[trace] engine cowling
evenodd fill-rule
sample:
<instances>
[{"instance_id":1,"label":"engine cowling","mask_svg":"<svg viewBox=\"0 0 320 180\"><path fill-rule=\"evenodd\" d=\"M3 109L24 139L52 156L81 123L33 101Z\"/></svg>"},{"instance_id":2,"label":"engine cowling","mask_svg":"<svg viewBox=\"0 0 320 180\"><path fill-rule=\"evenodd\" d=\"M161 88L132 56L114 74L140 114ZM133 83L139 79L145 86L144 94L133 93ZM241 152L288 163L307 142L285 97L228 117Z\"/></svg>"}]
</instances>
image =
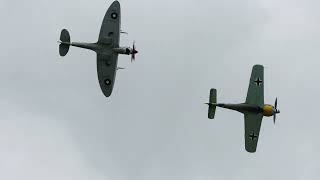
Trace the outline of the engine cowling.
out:
<instances>
[{"instance_id":1,"label":"engine cowling","mask_svg":"<svg viewBox=\"0 0 320 180\"><path fill-rule=\"evenodd\" d=\"M263 110L263 115L265 116L269 116L267 117L272 116L274 115L274 109L272 105L264 105Z\"/></svg>"},{"instance_id":2,"label":"engine cowling","mask_svg":"<svg viewBox=\"0 0 320 180\"><path fill-rule=\"evenodd\" d=\"M119 53L120 54L124 54L129 55L131 52L130 48L125 48L122 47L118 48L114 48L113 51Z\"/></svg>"},{"instance_id":3,"label":"engine cowling","mask_svg":"<svg viewBox=\"0 0 320 180\"><path fill-rule=\"evenodd\" d=\"M131 52L130 48L126 48L126 53L128 56Z\"/></svg>"}]
</instances>

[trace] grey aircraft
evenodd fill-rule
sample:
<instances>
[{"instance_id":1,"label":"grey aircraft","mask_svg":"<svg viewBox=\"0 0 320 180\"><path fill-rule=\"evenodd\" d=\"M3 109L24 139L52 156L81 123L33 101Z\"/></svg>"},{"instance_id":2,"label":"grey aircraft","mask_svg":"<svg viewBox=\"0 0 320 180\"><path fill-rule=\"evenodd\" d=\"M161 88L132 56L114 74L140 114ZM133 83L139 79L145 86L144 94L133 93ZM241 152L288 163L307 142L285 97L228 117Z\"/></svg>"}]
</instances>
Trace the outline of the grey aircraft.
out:
<instances>
[{"instance_id":1,"label":"grey aircraft","mask_svg":"<svg viewBox=\"0 0 320 180\"><path fill-rule=\"evenodd\" d=\"M205 103L209 105L208 114L208 119L214 119L216 107L219 107L237 111L244 114L245 128L245 148L247 151L252 153L257 151L256 150L259 136L260 128L263 116L273 116L273 120L275 124L276 118L276 114L280 113L280 110L277 109L277 97L274 106L266 104L264 104L264 67L261 65L253 65L250 81L246 99L245 103L235 104L231 104L217 103L217 93L216 89L210 89L209 103Z\"/></svg>"},{"instance_id":2,"label":"grey aircraft","mask_svg":"<svg viewBox=\"0 0 320 180\"><path fill-rule=\"evenodd\" d=\"M68 52L70 46L78 47L95 51L97 55L97 71L99 83L102 91L106 97L110 96L112 92L114 84L116 73L118 69L124 69L117 66L118 60L118 54L122 54L131 55L131 63L135 58L135 54L139 52L135 48L134 42L132 48L128 47L119 47L120 34L125 32L121 31L120 24L121 26L121 17L120 4L118 1L114 1L108 9L104 17L100 31L99 37L97 43L88 43L70 42L70 37L69 33L65 28L61 32L60 39L59 52L60 56L65 56Z\"/></svg>"}]
</instances>

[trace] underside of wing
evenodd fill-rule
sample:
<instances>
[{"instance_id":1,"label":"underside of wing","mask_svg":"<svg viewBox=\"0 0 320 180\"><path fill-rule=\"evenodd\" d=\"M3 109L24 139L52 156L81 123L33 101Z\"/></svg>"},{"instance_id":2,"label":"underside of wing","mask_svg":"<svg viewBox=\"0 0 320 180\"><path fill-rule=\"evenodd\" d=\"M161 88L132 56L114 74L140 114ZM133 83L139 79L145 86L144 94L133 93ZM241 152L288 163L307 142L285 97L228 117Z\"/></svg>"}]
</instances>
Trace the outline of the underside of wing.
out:
<instances>
[{"instance_id":1,"label":"underside of wing","mask_svg":"<svg viewBox=\"0 0 320 180\"><path fill-rule=\"evenodd\" d=\"M105 96L108 97L111 95L113 88L115 80L115 78L117 70L117 65L118 55L113 53L111 54L97 54L97 71L99 83L102 91Z\"/></svg>"},{"instance_id":2,"label":"underside of wing","mask_svg":"<svg viewBox=\"0 0 320 180\"><path fill-rule=\"evenodd\" d=\"M257 144L258 142L260 129L263 116L262 114L254 114L249 113L244 115L245 123L245 149L249 152L254 153L252 152L256 152Z\"/></svg>"},{"instance_id":3,"label":"underside of wing","mask_svg":"<svg viewBox=\"0 0 320 180\"><path fill-rule=\"evenodd\" d=\"M247 104L256 105L262 107L264 103L264 67L261 65L256 65L254 66L253 66L251 75L250 80L249 86L247 94L246 101Z\"/></svg>"},{"instance_id":4,"label":"underside of wing","mask_svg":"<svg viewBox=\"0 0 320 180\"><path fill-rule=\"evenodd\" d=\"M100 31L99 38L98 42L104 44L110 45L112 47L118 47L119 45L120 31L121 17L120 4L118 1L114 1L108 9L104 17L104 19L102 23Z\"/></svg>"}]
</instances>

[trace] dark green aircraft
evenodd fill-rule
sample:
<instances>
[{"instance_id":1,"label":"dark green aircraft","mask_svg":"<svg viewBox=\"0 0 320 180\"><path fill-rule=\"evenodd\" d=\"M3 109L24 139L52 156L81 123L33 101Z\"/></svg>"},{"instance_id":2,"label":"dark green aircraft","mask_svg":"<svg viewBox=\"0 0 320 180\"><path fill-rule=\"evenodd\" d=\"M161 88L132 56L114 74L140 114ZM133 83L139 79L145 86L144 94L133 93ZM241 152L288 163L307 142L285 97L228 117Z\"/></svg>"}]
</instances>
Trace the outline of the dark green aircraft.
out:
<instances>
[{"instance_id":1,"label":"dark green aircraft","mask_svg":"<svg viewBox=\"0 0 320 180\"><path fill-rule=\"evenodd\" d=\"M96 43L88 43L70 42L70 37L69 33L65 28L61 32L60 39L59 52L60 56L65 56L68 52L70 46L78 47L95 51L97 55L97 68L99 83L102 91L106 97L110 96L112 92L114 84L116 73L118 69L124 69L117 66L118 58L118 54L122 54L131 55L131 61L135 60L135 54L138 53L133 42L133 48L127 47L119 47L120 33L127 33L120 30L121 20L120 2L114 1L108 9L103 20L98 40Z\"/></svg>"},{"instance_id":2,"label":"dark green aircraft","mask_svg":"<svg viewBox=\"0 0 320 180\"><path fill-rule=\"evenodd\" d=\"M217 94L216 89L211 89L210 92L209 103L205 103L209 105L208 114L208 119L214 119L216 107L219 107L234 110L240 112L244 114L245 126L245 148L247 151L252 153L257 151L256 150L259 136L260 128L263 116L273 116L273 120L275 124L276 118L276 114L280 113L280 110L277 109L277 98L275 101L275 106L264 104L264 67L261 65L254 65L252 71L249 86L245 103L235 104L231 104L217 103Z\"/></svg>"}]
</instances>

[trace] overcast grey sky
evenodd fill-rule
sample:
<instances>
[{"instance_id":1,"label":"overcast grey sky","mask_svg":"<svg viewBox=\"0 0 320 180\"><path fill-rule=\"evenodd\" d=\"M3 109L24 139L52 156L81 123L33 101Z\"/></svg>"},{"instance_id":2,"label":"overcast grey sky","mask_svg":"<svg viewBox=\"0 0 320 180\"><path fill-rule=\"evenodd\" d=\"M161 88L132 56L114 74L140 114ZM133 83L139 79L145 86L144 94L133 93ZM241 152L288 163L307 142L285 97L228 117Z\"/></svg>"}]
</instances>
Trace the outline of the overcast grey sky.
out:
<instances>
[{"instance_id":1,"label":"overcast grey sky","mask_svg":"<svg viewBox=\"0 0 320 180\"><path fill-rule=\"evenodd\" d=\"M130 33L121 37L121 44L130 46L135 39L139 52L134 63L130 64L130 57L119 56L119 66L127 68L118 72L113 93L109 99L104 97L97 82L95 53L72 47L65 58L59 57L57 41L62 28L68 28L73 41L96 42L103 17L112 0L87 0L34 0L28 1L0 0L1 39L0 50L0 178L8 180L107 180L181 180L244 179L248 180L291 179L317 179L320 175L320 153L318 105L320 86L317 81L320 76L319 66L320 30L320 0L205 0L201 1L189 0L121 0L122 10L122 29ZM218 102L244 102L252 66L259 63L265 65L265 102L272 104L278 96L280 113L275 127L271 118L264 118L256 154L248 154L244 148L244 129L243 116L239 113L218 108L215 120L207 120L207 107L202 103L208 101L209 88L218 88Z\"/></svg>"}]
</instances>

